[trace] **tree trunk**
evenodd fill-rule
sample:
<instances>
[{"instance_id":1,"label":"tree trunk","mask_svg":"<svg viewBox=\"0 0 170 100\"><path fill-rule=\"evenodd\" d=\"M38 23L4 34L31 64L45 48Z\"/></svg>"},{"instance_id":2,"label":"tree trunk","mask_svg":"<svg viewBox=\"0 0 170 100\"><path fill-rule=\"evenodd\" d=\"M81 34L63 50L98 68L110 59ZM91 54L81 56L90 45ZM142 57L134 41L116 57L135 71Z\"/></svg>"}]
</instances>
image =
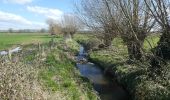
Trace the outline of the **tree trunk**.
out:
<instances>
[{"instance_id":1,"label":"tree trunk","mask_svg":"<svg viewBox=\"0 0 170 100\"><path fill-rule=\"evenodd\" d=\"M104 38L104 43L105 47L107 47L111 46L113 38L111 35L105 35Z\"/></svg>"},{"instance_id":2,"label":"tree trunk","mask_svg":"<svg viewBox=\"0 0 170 100\"><path fill-rule=\"evenodd\" d=\"M158 45L155 49L156 56L160 57L166 60L170 60L170 31L166 32L165 32L161 35L160 40L158 43Z\"/></svg>"},{"instance_id":3,"label":"tree trunk","mask_svg":"<svg viewBox=\"0 0 170 100\"><path fill-rule=\"evenodd\" d=\"M141 51L142 48L142 43L143 45L142 41L143 42L142 40L141 43L132 41L129 41L127 44L128 52L129 58L135 60L140 60L142 57L142 49Z\"/></svg>"},{"instance_id":4,"label":"tree trunk","mask_svg":"<svg viewBox=\"0 0 170 100\"><path fill-rule=\"evenodd\" d=\"M162 34L158 43L157 47L154 48L154 55L156 56L152 57L151 61L151 65L152 65L150 69L152 70L153 74L161 75L165 74L161 72L165 72L161 70L166 70L164 69L165 67L163 66L167 66L167 64L166 60L170 60L170 28L167 28ZM154 78L155 75L153 75Z\"/></svg>"},{"instance_id":5,"label":"tree trunk","mask_svg":"<svg viewBox=\"0 0 170 100\"><path fill-rule=\"evenodd\" d=\"M104 44L106 48L107 47L111 46L112 42L113 41L109 39L105 39L107 40L104 40Z\"/></svg>"},{"instance_id":6,"label":"tree trunk","mask_svg":"<svg viewBox=\"0 0 170 100\"><path fill-rule=\"evenodd\" d=\"M66 32L65 34L64 32L64 40L67 41L72 41L72 37L70 33Z\"/></svg>"},{"instance_id":7,"label":"tree trunk","mask_svg":"<svg viewBox=\"0 0 170 100\"><path fill-rule=\"evenodd\" d=\"M70 32L71 37L73 40L73 37L76 32Z\"/></svg>"},{"instance_id":8,"label":"tree trunk","mask_svg":"<svg viewBox=\"0 0 170 100\"><path fill-rule=\"evenodd\" d=\"M141 60L141 59L143 56L143 51L142 50L144 41L147 35L146 36L146 32L141 31L141 32L136 33L137 37L137 39L133 36L122 35L121 37L126 45L127 45L128 51L129 59L136 60Z\"/></svg>"}]
</instances>

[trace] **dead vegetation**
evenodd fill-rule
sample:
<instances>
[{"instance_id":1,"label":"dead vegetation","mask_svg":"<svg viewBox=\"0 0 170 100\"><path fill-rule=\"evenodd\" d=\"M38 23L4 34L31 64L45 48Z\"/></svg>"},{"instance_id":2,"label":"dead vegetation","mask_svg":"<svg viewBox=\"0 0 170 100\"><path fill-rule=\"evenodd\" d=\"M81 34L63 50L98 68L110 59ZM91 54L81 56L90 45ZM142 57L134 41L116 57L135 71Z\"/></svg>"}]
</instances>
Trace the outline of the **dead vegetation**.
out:
<instances>
[{"instance_id":1,"label":"dead vegetation","mask_svg":"<svg viewBox=\"0 0 170 100\"><path fill-rule=\"evenodd\" d=\"M75 68L75 66L72 60L74 52L76 52L77 48L77 45L69 42L69 44L66 49L67 50L64 50L65 44L65 42L59 42L58 40L58 46L52 47L54 48L49 47L49 44L38 44L40 45L32 44L23 47L23 49L21 52L14 54L11 55L10 60L8 56L8 55L0 58L0 100L73 100L82 98L82 100L88 100L91 98L98 98L95 93L92 92L92 89L89 83L84 83Z\"/></svg>"}]
</instances>

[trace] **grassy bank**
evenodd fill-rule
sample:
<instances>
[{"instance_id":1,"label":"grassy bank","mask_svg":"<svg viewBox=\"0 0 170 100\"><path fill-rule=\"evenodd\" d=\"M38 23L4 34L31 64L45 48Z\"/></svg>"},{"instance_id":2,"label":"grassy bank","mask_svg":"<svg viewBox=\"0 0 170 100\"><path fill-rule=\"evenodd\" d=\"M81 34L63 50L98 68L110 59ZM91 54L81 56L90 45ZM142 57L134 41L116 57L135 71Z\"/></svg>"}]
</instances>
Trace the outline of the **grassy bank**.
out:
<instances>
[{"instance_id":1,"label":"grassy bank","mask_svg":"<svg viewBox=\"0 0 170 100\"><path fill-rule=\"evenodd\" d=\"M99 65L107 72L112 73L120 84L124 86L129 92L132 96L132 99L137 100L169 100L170 98L170 88L169 75L168 73L170 70L166 69L164 78L161 76L153 76L155 77L154 80L151 76L151 72L152 73L150 69L149 61L143 62L145 63L135 62L131 64L130 64L126 61L128 61L127 47L125 46L120 38L115 38L112 43L112 47L105 49L94 50L90 52L89 51L89 56L90 60ZM159 38L158 36L152 35L154 36L149 36L147 41L145 41L144 46L144 48L146 52L150 52L151 49L155 47ZM149 40L153 47L151 48L148 43ZM83 42L84 40L82 41L81 39L77 41L79 41ZM90 38L85 41L88 42L88 41L91 37Z\"/></svg>"},{"instance_id":2,"label":"grassy bank","mask_svg":"<svg viewBox=\"0 0 170 100\"><path fill-rule=\"evenodd\" d=\"M79 45L75 42L74 41L67 43L66 43L59 37L55 39L56 43L54 43L52 47L48 43L44 43L39 45L35 44L31 44L23 46L22 48L22 52L15 54L12 55L12 59L8 60L8 56L1 57L0 60L0 94L0 98L3 100L13 99L22 100L28 99L35 100L97 100L97 96L93 90L92 87L88 81L87 81L83 78L75 67L75 65L74 56L78 49L79 49Z\"/></svg>"}]
</instances>

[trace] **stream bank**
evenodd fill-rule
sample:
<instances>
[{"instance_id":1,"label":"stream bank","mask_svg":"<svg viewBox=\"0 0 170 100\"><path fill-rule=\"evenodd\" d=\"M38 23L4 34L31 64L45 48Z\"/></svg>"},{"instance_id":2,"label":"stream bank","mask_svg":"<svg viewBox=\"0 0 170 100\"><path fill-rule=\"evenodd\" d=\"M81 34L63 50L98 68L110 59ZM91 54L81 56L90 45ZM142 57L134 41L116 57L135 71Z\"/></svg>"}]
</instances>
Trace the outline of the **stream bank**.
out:
<instances>
[{"instance_id":1,"label":"stream bank","mask_svg":"<svg viewBox=\"0 0 170 100\"><path fill-rule=\"evenodd\" d=\"M103 69L102 69L98 66L93 63L92 63L88 61L86 55L87 57L87 53L85 52L83 47L80 47L80 51L78 56L77 57L77 67L79 70L81 75L84 77L88 78L93 85L93 87L97 92L101 100L129 100L129 96L130 97L126 90L125 90L113 79L114 78L110 76L106 74L105 73Z\"/></svg>"},{"instance_id":2,"label":"stream bank","mask_svg":"<svg viewBox=\"0 0 170 100\"><path fill-rule=\"evenodd\" d=\"M107 73L111 73L120 85L122 85L128 92L131 96L131 100L170 100L170 88L169 81L159 76L156 76L156 79L153 79L148 75L152 73L152 71L148 71L149 65L148 61L142 63L138 61L131 63L127 62L128 60L128 51L126 45L123 44L123 41L120 37L116 38L112 41L112 45L108 48L100 48L100 46L101 42L98 42L99 40L95 35L91 34L85 35L87 34L79 34L75 36L75 40L79 43L81 44L88 49L90 49L88 53L88 59L92 62L96 64L103 69ZM149 51L150 49L146 47L145 49ZM170 69L170 65L166 67Z\"/></svg>"},{"instance_id":3,"label":"stream bank","mask_svg":"<svg viewBox=\"0 0 170 100\"><path fill-rule=\"evenodd\" d=\"M89 53L89 60L98 65L104 69L106 73L109 73L113 75L119 84L121 84L128 92L131 96L131 99L134 100L169 100L170 98L170 96L169 87L159 83L156 81L151 79L148 75L147 67L146 65L147 61L144 65L144 63L136 62L133 64L128 64L127 62L127 58L129 58L119 52L124 52L124 50L123 49L118 51L114 49L112 50L105 50L93 51Z\"/></svg>"}]
</instances>

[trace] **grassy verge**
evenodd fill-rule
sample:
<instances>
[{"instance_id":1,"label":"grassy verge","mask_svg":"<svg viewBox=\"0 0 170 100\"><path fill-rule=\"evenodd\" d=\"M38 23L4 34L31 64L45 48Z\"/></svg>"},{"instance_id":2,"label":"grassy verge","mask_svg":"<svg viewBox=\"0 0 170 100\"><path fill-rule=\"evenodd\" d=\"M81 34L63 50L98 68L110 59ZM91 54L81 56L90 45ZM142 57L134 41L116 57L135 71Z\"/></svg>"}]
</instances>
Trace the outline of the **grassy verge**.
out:
<instances>
[{"instance_id":1,"label":"grassy verge","mask_svg":"<svg viewBox=\"0 0 170 100\"><path fill-rule=\"evenodd\" d=\"M112 43L112 47L108 49L102 49L89 52L89 56L90 60L99 65L107 72L109 72L113 74L119 83L123 85L129 92L132 96L132 99L137 100L169 100L170 98L170 90L169 73L170 70L166 71L167 72L169 72L164 75L168 79L165 79L160 76L156 76L155 75L156 79L151 78L150 74L152 73L149 69L150 67L149 62L139 63L141 62L136 62L132 64L128 64L127 62L128 58L127 49L120 38L115 38ZM154 44L153 47L157 45L155 45L159 38L160 37L155 36L151 36L147 38L149 41L153 41L150 43ZM144 45L146 52L149 52L151 48L148 48L151 46L149 46L147 41L145 41ZM152 37L152 40L149 40L151 39Z\"/></svg>"},{"instance_id":2,"label":"grassy verge","mask_svg":"<svg viewBox=\"0 0 170 100\"><path fill-rule=\"evenodd\" d=\"M22 52L15 54L12 55L12 59L10 60L5 56L0 58L0 93L0 99L4 100L13 99L23 100L27 99L36 100L87 100L97 100L98 98L89 82L85 82L83 78L80 75L80 74L75 67L75 62L73 57L77 51L79 47L79 46L75 41L67 43L63 42L61 38L57 38L55 45L57 46L49 47L49 44L42 44L38 45L36 44L32 44L24 46Z\"/></svg>"}]
</instances>

